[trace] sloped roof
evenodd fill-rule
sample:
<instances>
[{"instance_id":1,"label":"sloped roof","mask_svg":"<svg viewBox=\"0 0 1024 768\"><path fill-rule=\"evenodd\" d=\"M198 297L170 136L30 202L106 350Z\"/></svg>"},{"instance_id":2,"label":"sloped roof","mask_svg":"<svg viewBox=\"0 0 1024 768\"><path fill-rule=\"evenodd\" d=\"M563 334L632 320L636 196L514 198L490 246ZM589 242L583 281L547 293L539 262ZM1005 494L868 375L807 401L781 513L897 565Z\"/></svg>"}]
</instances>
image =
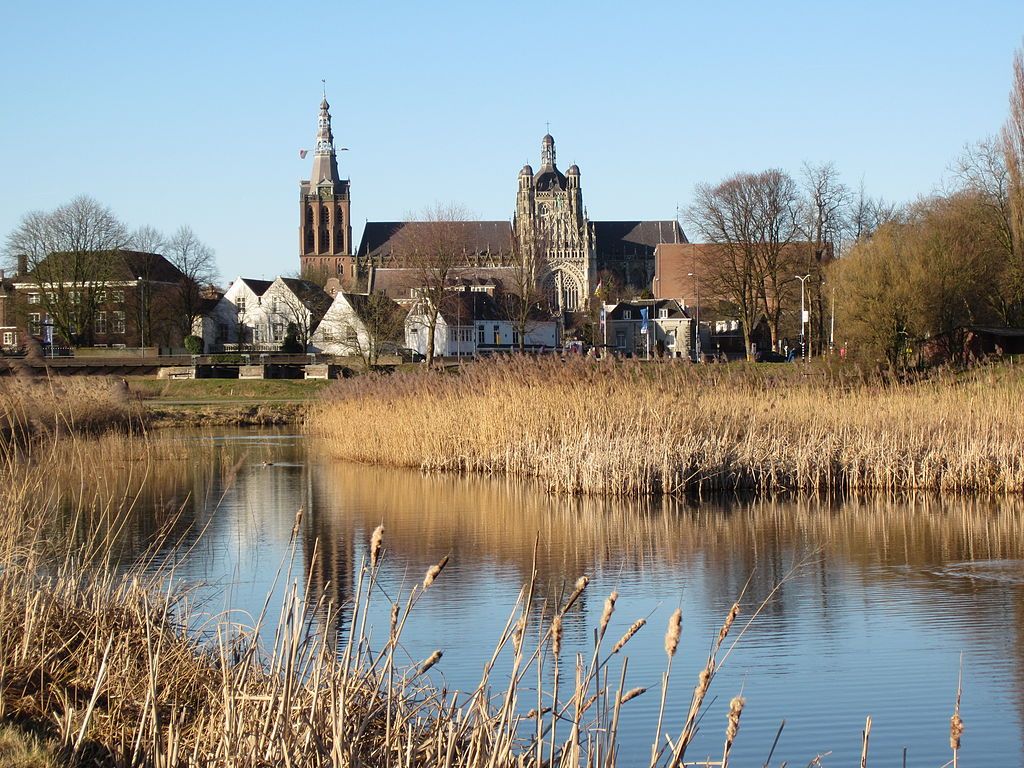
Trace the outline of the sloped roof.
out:
<instances>
[{"instance_id":1,"label":"sloped roof","mask_svg":"<svg viewBox=\"0 0 1024 768\"><path fill-rule=\"evenodd\" d=\"M366 222L358 252L360 258L371 257L377 260L399 258L404 255L403 251L418 241L427 241L431 238L430 229L434 222L413 221L395 222ZM502 254L512 252L512 229L509 221L456 221L443 223L444 227L454 229L468 254Z\"/></svg>"},{"instance_id":2,"label":"sloped roof","mask_svg":"<svg viewBox=\"0 0 1024 768\"><path fill-rule=\"evenodd\" d=\"M266 292L273 283L273 281L249 278L239 277L238 280L246 284L256 295L261 296Z\"/></svg>"},{"instance_id":3,"label":"sloped roof","mask_svg":"<svg viewBox=\"0 0 1024 768\"><path fill-rule=\"evenodd\" d=\"M476 321L485 321L504 320L507 316L502 307L488 293L465 291L453 291L446 294L440 310L440 314L448 325L463 325Z\"/></svg>"},{"instance_id":4,"label":"sloped roof","mask_svg":"<svg viewBox=\"0 0 1024 768\"><path fill-rule=\"evenodd\" d=\"M510 267L460 267L452 269L449 275L448 285L452 287L460 286L467 287L477 285L492 285L499 290L514 285L514 269ZM373 271L373 290L381 291L393 299L410 298L410 290L421 287L421 271L411 268L378 268Z\"/></svg>"},{"instance_id":5,"label":"sloped roof","mask_svg":"<svg viewBox=\"0 0 1024 768\"><path fill-rule=\"evenodd\" d=\"M607 314L610 320L623 320L623 310L632 310L634 314L631 320L641 320L639 310L645 307L650 310L649 315L649 320L664 319L659 317L660 310L667 310L669 319L684 319L690 316L675 299L661 299L659 300L641 300L619 303Z\"/></svg>"},{"instance_id":6,"label":"sloped roof","mask_svg":"<svg viewBox=\"0 0 1024 768\"><path fill-rule=\"evenodd\" d=\"M141 279L151 282L176 283L184 279L184 274L162 255L154 253L128 250L100 251L97 256L105 256L109 257L103 267L104 274L93 276L81 276L84 280L132 280ZM74 255L67 252L56 252L46 257L36 269L42 267L59 269L62 261L70 262Z\"/></svg>"},{"instance_id":7,"label":"sloped roof","mask_svg":"<svg viewBox=\"0 0 1024 768\"><path fill-rule=\"evenodd\" d=\"M323 317L333 302L332 297L317 283L302 279L281 277L281 281L292 291L303 305L309 310L315 322Z\"/></svg>"},{"instance_id":8,"label":"sloped roof","mask_svg":"<svg viewBox=\"0 0 1024 768\"><path fill-rule=\"evenodd\" d=\"M592 222L595 239L595 249L598 258L632 256L636 255L653 256L655 247L663 243L687 243L685 234L676 220L656 220L654 221L596 221Z\"/></svg>"},{"instance_id":9,"label":"sloped roof","mask_svg":"<svg viewBox=\"0 0 1024 768\"><path fill-rule=\"evenodd\" d=\"M371 296L367 294L338 292L349 304L359 319L365 322L369 319L369 310L371 306ZM385 296L384 300L388 302L398 311L399 305Z\"/></svg>"}]
</instances>

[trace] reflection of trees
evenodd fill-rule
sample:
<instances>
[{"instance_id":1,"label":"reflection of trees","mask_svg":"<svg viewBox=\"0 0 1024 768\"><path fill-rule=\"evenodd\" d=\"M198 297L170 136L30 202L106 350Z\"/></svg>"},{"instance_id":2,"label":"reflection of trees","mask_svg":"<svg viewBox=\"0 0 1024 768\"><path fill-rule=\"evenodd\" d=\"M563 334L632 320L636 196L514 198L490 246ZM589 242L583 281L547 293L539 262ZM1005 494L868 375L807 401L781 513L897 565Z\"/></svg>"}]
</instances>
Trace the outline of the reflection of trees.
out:
<instances>
[{"instance_id":1,"label":"reflection of trees","mask_svg":"<svg viewBox=\"0 0 1024 768\"><path fill-rule=\"evenodd\" d=\"M332 499L320 479L322 474L308 469L303 476L305 493L302 546L309 583L309 592L311 604L323 597L330 621L327 631L340 641L345 630L347 617L351 616L351 603L354 591L353 582L356 567L354 539L356 535L350 520L345 516L336 498Z\"/></svg>"}]
</instances>

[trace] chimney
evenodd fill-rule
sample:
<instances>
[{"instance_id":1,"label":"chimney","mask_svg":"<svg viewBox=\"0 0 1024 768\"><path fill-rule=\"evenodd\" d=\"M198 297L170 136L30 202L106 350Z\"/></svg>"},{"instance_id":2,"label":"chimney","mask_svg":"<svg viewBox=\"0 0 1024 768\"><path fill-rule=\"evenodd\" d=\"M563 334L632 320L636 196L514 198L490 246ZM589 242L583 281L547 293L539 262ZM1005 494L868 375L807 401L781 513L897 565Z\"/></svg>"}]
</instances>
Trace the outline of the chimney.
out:
<instances>
[{"instance_id":1,"label":"chimney","mask_svg":"<svg viewBox=\"0 0 1024 768\"><path fill-rule=\"evenodd\" d=\"M18 276L22 276L26 275L28 271L27 264L27 254L19 254L17 257L17 268Z\"/></svg>"}]
</instances>

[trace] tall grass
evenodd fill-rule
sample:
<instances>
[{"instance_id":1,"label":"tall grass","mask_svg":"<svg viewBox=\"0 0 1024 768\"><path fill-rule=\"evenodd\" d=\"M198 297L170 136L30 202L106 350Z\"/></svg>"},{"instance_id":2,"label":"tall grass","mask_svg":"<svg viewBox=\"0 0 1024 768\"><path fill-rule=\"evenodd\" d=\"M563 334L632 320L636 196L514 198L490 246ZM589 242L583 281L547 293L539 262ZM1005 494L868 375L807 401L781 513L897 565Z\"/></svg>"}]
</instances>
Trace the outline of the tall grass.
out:
<instances>
[{"instance_id":1,"label":"tall grass","mask_svg":"<svg viewBox=\"0 0 1024 768\"><path fill-rule=\"evenodd\" d=\"M1018 370L988 370L962 378L947 376L905 384L821 369L813 377L792 366L768 370L679 364L600 363L587 360L513 359L475 363L447 376L429 371L354 379L337 383L309 413L306 430L319 439L326 455L363 463L540 478L553 492L616 495L686 494L743 489L769 494L803 491L901 491L910 489L967 492L1021 493L1024 489L1024 375Z\"/></svg>"}]
</instances>

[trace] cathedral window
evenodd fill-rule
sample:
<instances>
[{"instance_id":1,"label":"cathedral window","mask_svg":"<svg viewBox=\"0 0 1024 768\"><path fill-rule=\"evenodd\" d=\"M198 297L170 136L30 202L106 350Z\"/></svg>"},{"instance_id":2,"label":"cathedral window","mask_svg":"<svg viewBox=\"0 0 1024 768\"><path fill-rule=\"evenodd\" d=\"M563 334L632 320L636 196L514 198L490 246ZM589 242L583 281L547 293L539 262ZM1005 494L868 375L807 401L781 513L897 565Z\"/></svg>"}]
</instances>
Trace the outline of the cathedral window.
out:
<instances>
[{"instance_id":1,"label":"cathedral window","mask_svg":"<svg viewBox=\"0 0 1024 768\"><path fill-rule=\"evenodd\" d=\"M320 248L322 252L330 250L330 229L329 210L326 206L322 206L320 223L321 241Z\"/></svg>"},{"instance_id":2,"label":"cathedral window","mask_svg":"<svg viewBox=\"0 0 1024 768\"><path fill-rule=\"evenodd\" d=\"M312 252L314 248L314 216L312 206L307 206L306 212L305 233L304 248L307 253Z\"/></svg>"}]
</instances>

